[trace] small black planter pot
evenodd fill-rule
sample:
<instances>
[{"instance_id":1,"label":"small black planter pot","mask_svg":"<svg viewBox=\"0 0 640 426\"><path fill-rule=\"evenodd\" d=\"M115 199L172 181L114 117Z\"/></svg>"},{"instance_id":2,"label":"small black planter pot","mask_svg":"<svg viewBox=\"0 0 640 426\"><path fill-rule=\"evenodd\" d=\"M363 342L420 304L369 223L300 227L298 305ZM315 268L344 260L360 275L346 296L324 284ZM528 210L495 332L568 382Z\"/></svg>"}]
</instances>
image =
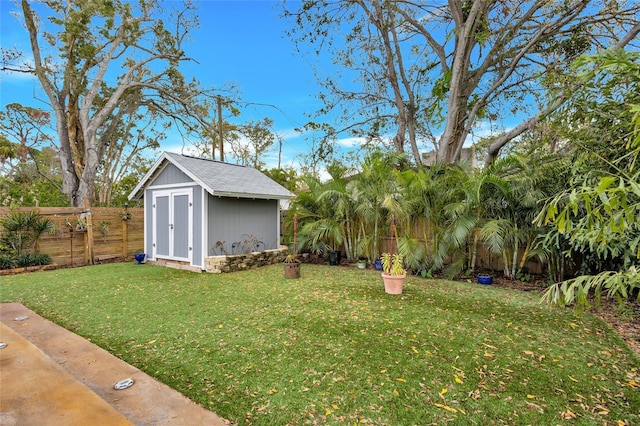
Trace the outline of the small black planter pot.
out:
<instances>
[{"instance_id":1,"label":"small black planter pot","mask_svg":"<svg viewBox=\"0 0 640 426\"><path fill-rule=\"evenodd\" d=\"M329 254L329 264L332 266L337 266L340 264L341 258L341 252L339 251L330 251Z\"/></svg>"}]
</instances>

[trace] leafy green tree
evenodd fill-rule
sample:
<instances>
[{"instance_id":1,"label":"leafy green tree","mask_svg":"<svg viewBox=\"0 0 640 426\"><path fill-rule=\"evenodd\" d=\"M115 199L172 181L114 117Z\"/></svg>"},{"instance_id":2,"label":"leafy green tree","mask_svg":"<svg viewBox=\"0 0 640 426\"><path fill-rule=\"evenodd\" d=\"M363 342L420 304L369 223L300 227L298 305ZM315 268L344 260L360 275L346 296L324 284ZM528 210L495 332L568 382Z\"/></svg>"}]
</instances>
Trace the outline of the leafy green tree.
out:
<instances>
[{"instance_id":1,"label":"leafy green tree","mask_svg":"<svg viewBox=\"0 0 640 426\"><path fill-rule=\"evenodd\" d=\"M18 155L19 145L15 143L8 140L4 135L0 134L0 164L2 165L1 174L5 174L7 170L11 167L11 161L17 158Z\"/></svg>"},{"instance_id":2,"label":"leafy green tree","mask_svg":"<svg viewBox=\"0 0 640 426\"><path fill-rule=\"evenodd\" d=\"M29 155L29 150L40 146L51 139L47 132L50 121L50 114L42 109L29 107L16 103L7 104L4 111L0 111L0 133L18 146L16 156L21 164L27 163Z\"/></svg>"},{"instance_id":3,"label":"leafy green tree","mask_svg":"<svg viewBox=\"0 0 640 426\"><path fill-rule=\"evenodd\" d=\"M152 166L154 160L140 156L136 156L131 165L127 169L129 173L115 181L110 189L111 197L107 206L114 207L124 207L126 203L131 206L128 197L131 192L137 185ZM142 207L141 201L139 207Z\"/></svg>"},{"instance_id":4,"label":"leafy green tree","mask_svg":"<svg viewBox=\"0 0 640 426\"><path fill-rule=\"evenodd\" d=\"M273 120L267 118L257 121L251 121L237 126L237 131L242 136L235 140L231 144L231 150L233 154L240 162L240 164L258 169L263 169L267 164L261 159L273 145L275 141L275 134L272 132Z\"/></svg>"},{"instance_id":5,"label":"leafy green tree","mask_svg":"<svg viewBox=\"0 0 640 426\"><path fill-rule=\"evenodd\" d=\"M583 140L591 145L598 140L602 144L593 155L601 162L588 161L589 153L585 153L587 161L577 162L571 186L551 199L537 218L539 224L553 224L559 233L569 235L573 251L597 256L600 260L591 273L553 285L544 296L546 300L554 303L588 305L589 295L594 292L597 302L602 295L624 299L634 295L640 299L640 184L640 168L637 163L640 156L640 104L636 104L640 85L640 54L617 49L605 52L601 55L586 57L576 63L584 82L579 99L589 99L593 95L598 102L589 102L589 108L576 107L589 123L589 129L577 127L575 145L580 148Z\"/></svg>"},{"instance_id":6,"label":"leafy green tree","mask_svg":"<svg viewBox=\"0 0 640 426\"><path fill-rule=\"evenodd\" d=\"M301 2L284 2L285 14L294 24L289 34L297 41L300 51L307 45L312 55L328 54L342 69L330 75L317 75L324 90L319 95L325 106L318 114L336 111L344 119L330 130L327 141L335 140L341 132L352 132L368 140L382 140L381 135L390 134L391 143L398 152L410 151L416 164L421 164L420 141L434 141L438 161L453 162L459 160L464 143L479 120L497 121L503 111L509 111L511 116L528 116L521 123L491 141L487 148L490 160L496 157L501 148L562 105L571 96L571 87L562 82L567 64L584 52L592 52L603 46L626 46L640 31L635 2L562 1L524 0L513 2L491 2L480 0L438 2L371 0L305 0Z\"/></svg>"},{"instance_id":7,"label":"leafy green tree","mask_svg":"<svg viewBox=\"0 0 640 426\"><path fill-rule=\"evenodd\" d=\"M273 168L262 171L263 173L290 191L296 191L298 188L298 184L300 179L296 170L292 168Z\"/></svg>"},{"instance_id":8,"label":"leafy green tree","mask_svg":"<svg viewBox=\"0 0 640 426\"><path fill-rule=\"evenodd\" d=\"M46 0L37 4L24 0L20 2L21 16L30 39L33 67L18 67L17 71L35 73L51 105L55 119L58 140L62 179L62 190L72 206L81 206L85 197L93 203L96 179L109 143L114 147L115 139L111 133L117 131L126 116L133 117L140 111L147 118L159 113L179 124L185 124L191 118L197 121L200 117L190 106L204 93L195 82L187 82L178 69L179 64L189 59L186 55L182 43L196 23L193 5L188 2L180 3L183 8L172 13L163 10L163 6L154 0L132 2L119 0L69 1Z\"/></svg>"}]
</instances>

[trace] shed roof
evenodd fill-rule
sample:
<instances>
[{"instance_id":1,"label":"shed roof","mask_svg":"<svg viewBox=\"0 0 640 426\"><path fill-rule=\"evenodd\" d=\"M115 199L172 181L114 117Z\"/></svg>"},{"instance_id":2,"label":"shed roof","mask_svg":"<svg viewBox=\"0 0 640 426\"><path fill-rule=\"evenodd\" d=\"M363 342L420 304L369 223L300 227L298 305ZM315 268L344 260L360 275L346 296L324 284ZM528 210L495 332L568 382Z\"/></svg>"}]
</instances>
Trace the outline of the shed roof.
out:
<instances>
[{"instance_id":1,"label":"shed roof","mask_svg":"<svg viewBox=\"0 0 640 426\"><path fill-rule=\"evenodd\" d=\"M182 155L165 151L130 194L129 199L141 199L145 189L170 162L213 196L218 196L242 198L277 199L289 199L295 197L292 193L256 169L250 167Z\"/></svg>"}]
</instances>

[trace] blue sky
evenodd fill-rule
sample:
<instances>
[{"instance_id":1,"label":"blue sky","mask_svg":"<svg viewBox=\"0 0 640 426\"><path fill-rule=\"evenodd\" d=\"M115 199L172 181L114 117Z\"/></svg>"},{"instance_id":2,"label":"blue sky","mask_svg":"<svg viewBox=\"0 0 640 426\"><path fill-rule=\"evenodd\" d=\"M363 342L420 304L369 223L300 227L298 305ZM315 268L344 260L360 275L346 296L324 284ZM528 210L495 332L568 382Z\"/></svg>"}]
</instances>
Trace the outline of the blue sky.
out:
<instances>
[{"instance_id":1,"label":"blue sky","mask_svg":"<svg viewBox=\"0 0 640 426\"><path fill-rule=\"evenodd\" d=\"M243 109L238 121L257 120L268 117L275 121L274 129L284 139L283 154L283 166L297 166L298 156L310 149L304 136L295 132L294 128L303 126L309 119L305 114L312 113L321 106L315 95L318 91L311 66L306 58L294 55L295 45L284 35L289 22L279 17L280 10L277 6L278 2L269 0L204 0L199 3L200 25L186 46L188 54L198 62L181 68L184 74L198 79L204 87L219 87L231 83L239 89L241 100L249 103L273 105L278 108L250 105ZM45 98L36 79L25 75L0 73L0 109L12 101L46 109ZM0 0L0 42L3 47L18 47L29 52L28 38L25 31L12 15L15 5L13 0ZM162 145L162 149L180 153L182 142L177 134ZM277 152L273 152L266 161L272 166L277 159Z\"/></svg>"},{"instance_id":2,"label":"blue sky","mask_svg":"<svg viewBox=\"0 0 640 426\"><path fill-rule=\"evenodd\" d=\"M274 121L273 130L283 139L282 166L299 168L302 155L310 151L313 138L319 138L321 134L300 134L294 130L311 120L310 116L322 106L316 95L320 90L315 81L312 66L319 67L323 73L332 73L331 58L322 56L306 57L296 54L295 45L285 34L291 23L280 17L281 11L278 0L202 0L198 3L199 9L200 28L194 31L186 47L188 55L197 61L181 65L181 71L188 77L195 77L203 87L212 88L232 84L238 89L241 101L251 104L241 109L242 115L236 118L228 117L230 121L239 123L268 117ZM46 98L34 76L0 72L0 109L13 102L47 109ZM30 51L26 31L12 15L16 8L14 0L0 0L0 42L3 47L17 47L26 52ZM190 154L189 145L185 146L180 135L175 131L162 145L161 150ZM344 153L360 143L357 138L345 137L337 141L337 151ZM268 155L261 159L270 167L277 166L277 148L275 144ZM474 131L480 136L489 132L483 122ZM330 116L313 121L328 121ZM425 152L432 148L422 147Z\"/></svg>"}]
</instances>

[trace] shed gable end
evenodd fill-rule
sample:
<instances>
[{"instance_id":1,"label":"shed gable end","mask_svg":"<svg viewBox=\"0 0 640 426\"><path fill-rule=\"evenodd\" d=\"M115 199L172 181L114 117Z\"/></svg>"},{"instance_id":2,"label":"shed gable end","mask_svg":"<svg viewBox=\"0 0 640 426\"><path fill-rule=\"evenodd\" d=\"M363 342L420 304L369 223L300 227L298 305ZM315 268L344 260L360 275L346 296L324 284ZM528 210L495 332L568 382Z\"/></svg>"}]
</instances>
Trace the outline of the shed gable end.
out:
<instances>
[{"instance_id":1,"label":"shed gable end","mask_svg":"<svg viewBox=\"0 0 640 426\"><path fill-rule=\"evenodd\" d=\"M174 165L169 163L158 175L153 181L151 185L155 186L162 185L169 185L187 183L192 183L194 179L192 179Z\"/></svg>"}]
</instances>

